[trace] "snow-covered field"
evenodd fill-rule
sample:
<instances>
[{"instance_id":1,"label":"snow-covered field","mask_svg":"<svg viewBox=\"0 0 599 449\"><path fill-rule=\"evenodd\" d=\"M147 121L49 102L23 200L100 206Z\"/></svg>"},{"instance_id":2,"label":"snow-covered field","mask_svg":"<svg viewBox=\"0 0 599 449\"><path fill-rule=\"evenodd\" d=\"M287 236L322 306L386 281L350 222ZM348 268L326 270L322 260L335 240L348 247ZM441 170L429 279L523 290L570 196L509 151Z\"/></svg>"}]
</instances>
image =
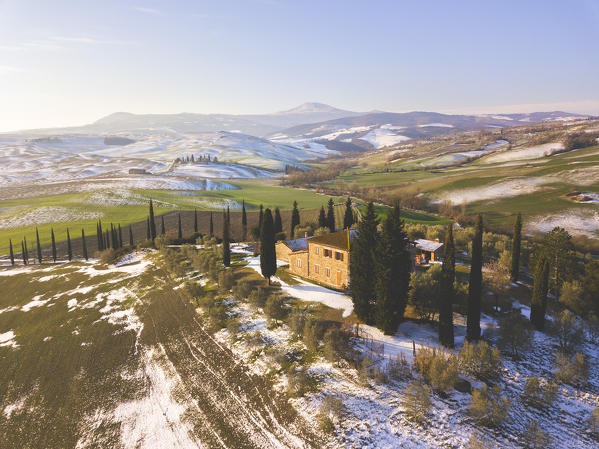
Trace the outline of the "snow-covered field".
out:
<instances>
[{"instance_id":1,"label":"snow-covered field","mask_svg":"<svg viewBox=\"0 0 599 449\"><path fill-rule=\"evenodd\" d=\"M559 226L567 230L570 234L577 235L583 235L592 238L599 238L599 210L594 211L588 210L569 210L558 214L554 214L538 217L533 217L527 224L527 229L529 233L538 232L545 233L550 231L555 227Z\"/></svg>"},{"instance_id":2,"label":"snow-covered field","mask_svg":"<svg viewBox=\"0 0 599 449\"><path fill-rule=\"evenodd\" d=\"M554 142L535 146L510 150L488 156L482 161L485 163L492 164L515 161L534 159L540 158L554 154L557 151L564 149L563 143L559 142Z\"/></svg>"},{"instance_id":3,"label":"snow-covered field","mask_svg":"<svg viewBox=\"0 0 599 449\"><path fill-rule=\"evenodd\" d=\"M366 141L371 144L375 148L379 148L387 146L395 145L407 140L411 138L398 134L391 129L380 127L382 128L377 128L370 131L366 134L358 138Z\"/></svg>"}]
</instances>

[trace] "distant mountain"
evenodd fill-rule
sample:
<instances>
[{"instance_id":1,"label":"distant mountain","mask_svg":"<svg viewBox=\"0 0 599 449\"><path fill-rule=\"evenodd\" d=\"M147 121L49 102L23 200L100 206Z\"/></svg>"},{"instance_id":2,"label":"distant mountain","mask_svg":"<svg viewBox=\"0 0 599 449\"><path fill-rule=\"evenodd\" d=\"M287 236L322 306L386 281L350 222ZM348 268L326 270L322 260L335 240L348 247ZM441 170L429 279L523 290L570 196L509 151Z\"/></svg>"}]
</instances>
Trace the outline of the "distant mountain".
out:
<instances>
[{"instance_id":1,"label":"distant mountain","mask_svg":"<svg viewBox=\"0 0 599 449\"><path fill-rule=\"evenodd\" d=\"M583 119L587 116L558 111L515 114L453 115L430 112L417 112L399 113L377 112L294 126L265 136L275 141L298 145L307 142L321 143L331 149L364 150L395 145L407 141L442 134L487 128L508 127L548 121Z\"/></svg>"}]
</instances>

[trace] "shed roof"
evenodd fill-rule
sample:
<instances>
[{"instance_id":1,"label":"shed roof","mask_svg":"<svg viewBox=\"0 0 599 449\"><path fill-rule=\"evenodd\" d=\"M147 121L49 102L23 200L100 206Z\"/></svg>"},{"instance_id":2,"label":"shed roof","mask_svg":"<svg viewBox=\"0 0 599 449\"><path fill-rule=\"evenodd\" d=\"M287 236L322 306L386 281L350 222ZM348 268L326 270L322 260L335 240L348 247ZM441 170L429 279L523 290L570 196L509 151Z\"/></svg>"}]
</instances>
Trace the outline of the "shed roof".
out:
<instances>
[{"instance_id":1,"label":"shed roof","mask_svg":"<svg viewBox=\"0 0 599 449\"><path fill-rule=\"evenodd\" d=\"M443 243L424 239L417 239L416 241L415 239L416 248L426 251L434 252L441 248L443 245Z\"/></svg>"}]
</instances>

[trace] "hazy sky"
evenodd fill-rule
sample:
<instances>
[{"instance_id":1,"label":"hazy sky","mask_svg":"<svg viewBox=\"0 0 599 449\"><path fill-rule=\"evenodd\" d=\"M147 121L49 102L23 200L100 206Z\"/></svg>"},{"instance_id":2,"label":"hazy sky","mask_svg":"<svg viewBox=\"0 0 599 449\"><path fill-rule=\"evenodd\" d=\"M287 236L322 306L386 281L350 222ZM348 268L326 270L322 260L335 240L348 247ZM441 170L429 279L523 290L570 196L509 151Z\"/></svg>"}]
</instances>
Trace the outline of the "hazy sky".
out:
<instances>
[{"instance_id":1,"label":"hazy sky","mask_svg":"<svg viewBox=\"0 0 599 449\"><path fill-rule=\"evenodd\" d=\"M160 113L190 112L259 113L287 109L307 101L316 101L351 110L501 112L560 109L599 114L599 0L489 1L406 1L248 0L242 1L0 0L0 130L85 124L113 112Z\"/></svg>"}]
</instances>

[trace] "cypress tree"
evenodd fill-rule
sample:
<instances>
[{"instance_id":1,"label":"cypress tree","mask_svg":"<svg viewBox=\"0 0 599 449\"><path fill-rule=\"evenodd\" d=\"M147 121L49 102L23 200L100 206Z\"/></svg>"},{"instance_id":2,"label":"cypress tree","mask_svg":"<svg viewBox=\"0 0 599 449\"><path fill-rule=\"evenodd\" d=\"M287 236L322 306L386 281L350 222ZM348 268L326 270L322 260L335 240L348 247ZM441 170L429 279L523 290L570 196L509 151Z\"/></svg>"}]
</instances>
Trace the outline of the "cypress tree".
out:
<instances>
[{"instance_id":1,"label":"cypress tree","mask_svg":"<svg viewBox=\"0 0 599 449\"><path fill-rule=\"evenodd\" d=\"M350 287L352 300L357 317L367 323L372 321L373 317L373 309L375 302L375 298L373 287L376 283L376 268L374 252L378 246L378 239L377 228L378 222L374 210L374 206L371 201L367 207L367 211L363 218L359 223L357 237L355 238L351 248L350 267Z\"/></svg>"},{"instance_id":2,"label":"cypress tree","mask_svg":"<svg viewBox=\"0 0 599 449\"><path fill-rule=\"evenodd\" d=\"M51 229L51 247L53 262L56 262L57 256L57 254L56 245L54 232L52 227Z\"/></svg>"},{"instance_id":3,"label":"cypress tree","mask_svg":"<svg viewBox=\"0 0 599 449\"><path fill-rule=\"evenodd\" d=\"M403 318L406 305L410 279L411 265L410 255L407 249L407 235L404 229L404 224L400 217L400 210L397 204L393 211L389 213L383 223L382 233L379 241L376 262L376 282L375 286L376 296L376 304L374 314L375 324L386 334L394 334Z\"/></svg>"},{"instance_id":4,"label":"cypress tree","mask_svg":"<svg viewBox=\"0 0 599 449\"><path fill-rule=\"evenodd\" d=\"M123 246L122 230L121 229L120 222L118 225L118 238L119 248L122 248Z\"/></svg>"},{"instance_id":5,"label":"cypress tree","mask_svg":"<svg viewBox=\"0 0 599 449\"><path fill-rule=\"evenodd\" d=\"M26 237L24 237L24 244L25 258L28 265L29 259L28 250Z\"/></svg>"},{"instance_id":6,"label":"cypress tree","mask_svg":"<svg viewBox=\"0 0 599 449\"><path fill-rule=\"evenodd\" d=\"M98 250L100 251L104 251L102 250L106 249L105 243L104 241L102 228L101 221L99 221L98 224Z\"/></svg>"},{"instance_id":7,"label":"cypress tree","mask_svg":"<svg viewBox=\"0 0 599 449\"><path fill-rule=\"evenodd\" d=\"M147 217L146 224L146 240L151 240L151 233L150 222L149 217Z\"/></svg>"},{"instance_id":8,"label":"cypress tree","mask_svg":"<svg viewBox=\"0 0 599 449\"><path fill-rule=\"evenodd\" d=\"M69 230L67 227L67 256L69 261L73 260L72 259L72 249Z\"/></svg>"},{"instance_id":9,"label":"cypress tree","mask_svg":"<svg viewBox=\"0 0 599 449\"><path fill-rule=\"evenodd\" d=\"M483 262L482 257L483 218L479 213L475 227L475 234L472 243L471 266L469 278L468 303L467 328L467 333L466 338L470 341L479 340L481 331L480 324L482 286L482 266Z\"/></svg>"},{"instance_id":10,"label":"cypress tree","mask_svg":"<svg viewBox=\"0 0 599 449\"><path fill-rule=\"evenodd\" d=\"M534 275L534 282L531 303L531 307L530 320L533 326L538 330L543 330L544 326L548 288L549 276L549 271L550 265L546 257L543 254L537 262Z\"/></svg>"},{"instance_id":11,"label":"cypress tree","mask_svg":"<svg viewBox=\"0 0 599 449\"><path fill-rule=\"evenodd\" d=\"M166 231L165 228L164 215L161 215L161 235L165 235Z\"/></svg>"},{"instance_id":12,"label":"cypress tree","mask_svg":"<svg viewBox=\"0 0 599 449\"><path fill-rule=\"evenodd\" d=\"M36 226L36 244L38 263L41 264L42 262L42 253L39 236L38 228Z\"/></svg>"},{"instance_id":13,"label":"cypress tree","mask_svg":"<svg viewBox=\"0 0 599 449\"><path fill-rule=\"evenodd\" d=\"M282 224L282 220L278 206L275 210L274 224L275 234L280 233L283 231Z\"/></svg>"},{"instance_id":14,"label":"cypress tree","mask_svg":"<svg viewBox=\"0 0 599 449\"><path fill-rule=\"evenodd\" d=\"M230 229L229 218L228 213L223 212L223 243L222 241L223 249L223 264L226 268L230 266L230 257L231 253L230 248Z\"/></svg>"},{"instance_id":15,"label":"cypress tree","mask_svg":"<svg viewBox=\"0 0 599 449\"><path fill-rule=\"evenodd\" d=\"M118 236L116 226L115 228L111 222L111 231L112 249L114 250L118 249L119 245L118 244Z\"/></svg>"},{"instance_id":16,"label":"cypress tree","mask_svg":"<svg viewBox=\"0 0 599 449\"><path fill-rule=\"evenodd\" d=\"M319 213L318 220L318 226L319 228L323 228L327 227L327 223L326 214L324 207L325 206L321 206Z\"/></svg>"},{"instance_id":17,"label":"cypress tree","mask_svg":"<svg viewBox=\"0 0 599 449\"><path fill-rule=\"evenodd\" d=\"M521 213L518 213L514 227L514 231L512 241L512 247L511 268L510 270L512 282L516 282L518 279L520 264L521 242L522 220Z\"/></svg>"},{"instance_id":18,"label":"cypress tree","mask_svg":"<svg viewBox=\"0 0 599 449\"><path fill-rule=\"evenodd\" d=\"M181 219L181 215L179 212L178 217L178 239L181 240L182 240L183 236L182 229Z\"/></svg>"},{"instance_id":19,"label":"cypress tree","mask_svg":"<svg viewBox=\"0 0 599 449\"><path fill-rule=\"evenodd\" d=\"M11 265L13 266L15 265L14 256L13 248L12 244L12 240L10 238L9 240L9 249Z\"/></svg>"},{"instance_id":20,"label":"cypress tree","mask_svg":"<svg viewBox=\"0 0 599 449\"><path fill-rule=\"evenodd\" d=\"M104 249L109 249L111 245L110 244L110 235L108 230L107 229L104 233L104 241L103 245Z\"/></svg>"},{"instance_id":21,"label":"cypress tree","mask_svg":"<svg viewBox=\"0 0 599 449\"><path fill-rule=\"evenodd\" d=\"M21 243L22 247L22 252L23 264L26 265L27 265L27 261L26 254L24 246L24 242L23 239Z\"/></svg>"},{"instance_id":22,"label":"cypress tree","mask_svg":"<svg viewBox=\"0 0 599 449\"><path fill-rule=\"evenodd\" d=\"M293 208L291 217L291 221L290 238L294 238L294 230L296 226L300 224L300 213L299 213L297 201L294 201L293 206Z\"/></svg>"},{"instance_id":23,"label":"cypress tree","mask_svg":"<svg viewBox=\"0 0 599 449\"><path fill-rule=\"evenodd\" d=\"M156 237L156 229L154 212L152 199L150 199L149 210L149 216L150 236L153 241Z\"/></svg>"},{"instance_id":24,"label":"cypress tree","mask_svg":"<svg viewBox=\"0 0 599 449\"><path fill-rule=\"evenodd\" d=\"M271 210L268 207L264 212L263 221L260 234L260 262L261 272L264 278L268 279L268 282L270 286L270 278L276 274L277 267L276 262L275 239L274 224Z\"/></svg>"},{"instance_id":25,"label":"cypress tree","mask_svg":"<svg viewBox=\"0 0 599 449\"><path fill-rule=\"evenodd\" d=\"M344 229L348 229L349 228L354 224L354 220L352 206L352 201L350 197L348 197L346 201L345 207L344 220L344 226L343 224Z\"/></svg>"},{"instance_id":26,"label":"cypress tree","mask_svg":"<svg viewBox=\"0 0 599 449\"><path fill-rule=\"evenodd\" d=\"M247 239L247 217L245 205L245 201L243 199L242 202L242 215L241 219L242 227L242 241L246 241Z\"/></svg>"},{"instance_id":27,"label":"cypress tree","mask_svg":"<svg viewBox=\"0 0 599 449\"><path fill-rule=\"evenodd\" d=\"M198 222L197 209L194 209L194 233L198 234Z\"/></svg>"},{"instance_id":28,"label":"cypress tree","mask_svg":"<svg viewBox=\"0 0 599 449\"><path fill-rule=\"evenodd\" d=\"M210 217L209 230L209 234L211 238L214 236L214 231L213 214L211 210Z\"/></svg>"},{"instance_id":29,"label":"cypress tree","mask_svg":"<svg viewBox=\"0 0 599 449\"><path fill-rule=\"evenodd\" d=\"M87 262L88 258L87 247L86 242L85 235L83 227L81 231L82 244L82 248L83 256Z\"/></svg>"},{"instance_id":30,"label":"cypress tree","mask_svg":"<svg viewBox=\"0 0 599 449\"><path fill-rule=\"evenodd\" d=\"M132 227L130 224L129 229L129 244L132 248L134 245L134 241L133 236Z\"/></svg>"},{"instance_id":31,"label":"cypress tree","mask_svg":"<svg viewBox=\"0 0 599 449\"><path fill-rule=\"evenodd\" d=\"M442 266L441 288L439 314L439 340L441 344L447 347L453 347L454 343L453 322L453 305L454 291L455 269L455 249L453 237L453 223L450 223L447 228L444 245L444 258Z\"/></svg>"},{"instance_id":32,"label":"cypress tree","mask_svg":"<svg viewBox=\"0 0 599 449\"><path fill-rule=\"evenodd\" d=\"M263 216L264 212L263 210L263 206L262 204L260 205L259 214L258 229L261 230L263 222Z\"/></svg>"},{"instance_id":33,"label":"cypress tree","mask_svg":"<svg viewBox=\"0 0 599 449\"><path fill-rule=\"evenodd\" d=\"M327 219L327 227L329 228L330 232L335 232L336 227L335 224L335 220L334 203L331 197L328 202Z\"/></svg>"}]
</instances>

